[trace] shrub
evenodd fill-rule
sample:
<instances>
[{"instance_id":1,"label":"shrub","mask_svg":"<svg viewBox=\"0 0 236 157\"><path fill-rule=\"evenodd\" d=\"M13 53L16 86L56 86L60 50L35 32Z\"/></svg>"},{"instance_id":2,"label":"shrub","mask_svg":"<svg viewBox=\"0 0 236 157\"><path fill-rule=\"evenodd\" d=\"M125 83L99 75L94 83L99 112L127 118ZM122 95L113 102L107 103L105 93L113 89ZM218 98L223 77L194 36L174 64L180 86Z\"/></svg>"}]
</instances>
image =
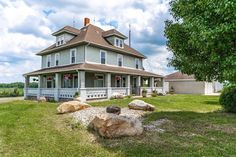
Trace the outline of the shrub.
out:
<instances>
[{"instance_id":1,"label":"shrub","mask_svg":"<svg viewBox=\"0 0 236 157\"><path fill-rule=\"evenodd\" d=\"M236 85L231 85L229 86L224 88L219 100L220 103L226 112L229 112L236 113Z\"/></svg>"},{"instance_id":2,"label":"shrub","mask_svg":"<svg viewBox=\"0 0 236 157\"><path fill-rule=\"evenodd\" d=\"M144 88L142 91L142 95L143 97L147 97L147 90Z\"/></svg>"},{"instance_id":3,"label":"shrub","mask_svg":"<svg viewBox=\"0 0 236 157\"><path fill-rule=\"evenodd\" d=\"M74 97L75 98L79 97L80 95L80 93L79 92L75 92Z\"/></svg>"},{"instance_id":4,"label":"shrub","mask_svg":"<svg viewBox=\"0 0 236 157\"><path fill-rule=\"evenodd\" d=\"M157 95L157 91L155 90L153 90L151 95L152 97L156 97Z\"/></svg>"},{"instance_id":5,"label":"shrub","mask_svg":"<svg viewBox=\"0 0 236 157\"><path fill-rule=\"evenodd\" d=\"M126 98L132 98L132 95L127 95Z\"/></svg>"}]
</instances>

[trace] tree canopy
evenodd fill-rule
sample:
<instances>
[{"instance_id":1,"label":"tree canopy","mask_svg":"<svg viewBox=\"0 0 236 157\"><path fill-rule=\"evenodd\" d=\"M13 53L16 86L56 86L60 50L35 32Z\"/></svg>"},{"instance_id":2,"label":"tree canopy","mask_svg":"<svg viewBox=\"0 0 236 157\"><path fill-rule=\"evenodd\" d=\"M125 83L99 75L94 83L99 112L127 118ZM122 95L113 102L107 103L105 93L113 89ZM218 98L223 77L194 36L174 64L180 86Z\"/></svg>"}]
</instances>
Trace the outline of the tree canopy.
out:
<instances>
[{"instance_id":1,"label":"tree canopy","mask_svg":"<svg viewBox=\"0 0 236 157\"><path fill-rule=\"evenodd\" d=\"M169 65L174 67L184 73L189 74L194 74L197 80L208 81L217 80L221 82L228 81L232 83L236 83L236 0L172 0L170 3L170 12L173 18L174 19L166 21L165 31L165 35L167 38L167 46L169 50L173 52L173 57L169 59Z\"/></svg>"}]
</instances>

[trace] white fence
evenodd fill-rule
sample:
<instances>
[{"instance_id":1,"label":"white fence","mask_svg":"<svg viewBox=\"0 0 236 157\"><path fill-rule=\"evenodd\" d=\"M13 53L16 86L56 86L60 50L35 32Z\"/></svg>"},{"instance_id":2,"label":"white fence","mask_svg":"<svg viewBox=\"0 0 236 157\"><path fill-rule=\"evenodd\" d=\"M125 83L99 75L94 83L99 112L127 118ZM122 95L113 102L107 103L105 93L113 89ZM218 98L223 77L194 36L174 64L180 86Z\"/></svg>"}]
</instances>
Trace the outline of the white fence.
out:
<instances>
[{"instance_id":1,"label":"white fence","mask_svg":"<svg viewBox=\"0 0 236 157\"><path fill-rule=\"evenodd\" d=\"M40 96L49 97L54 97L54 93L55 93L54 89L42 88L40 90Z\"/></svg>"}]
</instances>

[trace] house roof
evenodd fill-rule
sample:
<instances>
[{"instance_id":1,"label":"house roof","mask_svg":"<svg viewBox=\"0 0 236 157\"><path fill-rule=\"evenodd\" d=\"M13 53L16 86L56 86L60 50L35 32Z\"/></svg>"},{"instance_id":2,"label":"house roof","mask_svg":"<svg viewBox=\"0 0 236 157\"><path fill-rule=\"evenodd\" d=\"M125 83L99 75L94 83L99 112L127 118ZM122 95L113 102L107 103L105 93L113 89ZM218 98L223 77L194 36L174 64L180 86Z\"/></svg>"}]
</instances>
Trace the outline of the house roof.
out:
<instances>
[{"instance_id":1,"label":"house roof","mask_svg":"<svg viewBox=\"0 0 236 157\"><path fill-rule=\"evenodd\" d=\"M114 35L121 37L125 39L127 38L127 37L115 29L110 29L112 30L104 31L102 33L103 37L108 37Z\"/></svg>"},{"instance_id":2,"label":"house roof","mask_svg":"<svg viewBox=\"0 0 236 157\"><path fill-rule=\"evenodd\" d=\"M52 34L53 36L54 34L54 36L62 33L65 32L75 35L78 35L80 32L80 30L70 26L66 26L57 31Z\"/></svg>"},{"instance_id":3,"label":"house roof","mask_svg":"<svg viewBox=\"0 0 236 157\"><path fill-rule=\"evenodd\" d=\"M136 50L132 48L125 44L124 43L124 48L122 48L116 47L108 42L103 36L104 34L107 35L111 34L112 33L119 34L123 35L117 31L112 30L106 31L105 31L98 27L91 24L90 24L86 26L80 29L81 30L68 26L67 26L58 31L53 34L58 33L59 33L63 31L68 31L72 32L77 35L65 44L60 46L56 46L56 44L54 44L36 54L38 55L42 55L51 53L57 51L65 49L76 46L82 44L88 44L88 43L95 46L114 51L125 54L127 54L142 58L146 58L146 56L145 56Z\"/></svg>"},{"instance_id":4,"label":"house roof","mask_svg":"<svg viewBox=\"0 0 236 157\"><path fill-rule=\"evenodd\" d=\"M178 71L174 73L172 73L170 74L165 76L165 79L166 81L171 80L195 80L194 75L190 75L184 74Z\"/></svg>"},{"instance_id":5,"label":"house roof","mask_svg":"<svg viewBox=\"0 0 236 157\"><path fill-rule=\"evenodd\" d=\"M128 74L135 75L148 76L159 77L163 77L163 76L153 73L142 70L127 68L111 66L99 64L92 64L86 63L82 63L80 64L76 64L64 66L60 66L56 67L46 68L38 70L29 73L23 74L26 76L36 76L42 74L46 74L60 72L65 72L79 70L93 71L100 72L108 72L120 74Z\"/></svg>"}]
</instances>

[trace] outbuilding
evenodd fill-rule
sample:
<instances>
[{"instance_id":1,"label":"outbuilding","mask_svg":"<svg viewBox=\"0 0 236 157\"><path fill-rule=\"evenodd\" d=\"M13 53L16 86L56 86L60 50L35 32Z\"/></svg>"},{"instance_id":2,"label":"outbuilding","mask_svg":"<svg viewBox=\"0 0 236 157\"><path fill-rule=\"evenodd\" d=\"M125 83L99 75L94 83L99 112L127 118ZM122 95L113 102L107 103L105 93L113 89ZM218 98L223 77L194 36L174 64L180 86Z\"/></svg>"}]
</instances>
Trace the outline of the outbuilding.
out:
<instances>
[{"instance_id":1,"label":"outbuilding","mask_svg":"<svg viewBox=\"0 0 236 157\"><path fill-rule=\"evenodd\" d=\"M194 75L190 75L184 74L178 71L178 72L173 73L166 76L165 79L165 91L168 92L172 91L177 94L201 94L206 95L215 93L221 91L224 85L216 81L210 82L200 81L196 81L196 78L195 80Z\"/></svg>"}]
</instances>

